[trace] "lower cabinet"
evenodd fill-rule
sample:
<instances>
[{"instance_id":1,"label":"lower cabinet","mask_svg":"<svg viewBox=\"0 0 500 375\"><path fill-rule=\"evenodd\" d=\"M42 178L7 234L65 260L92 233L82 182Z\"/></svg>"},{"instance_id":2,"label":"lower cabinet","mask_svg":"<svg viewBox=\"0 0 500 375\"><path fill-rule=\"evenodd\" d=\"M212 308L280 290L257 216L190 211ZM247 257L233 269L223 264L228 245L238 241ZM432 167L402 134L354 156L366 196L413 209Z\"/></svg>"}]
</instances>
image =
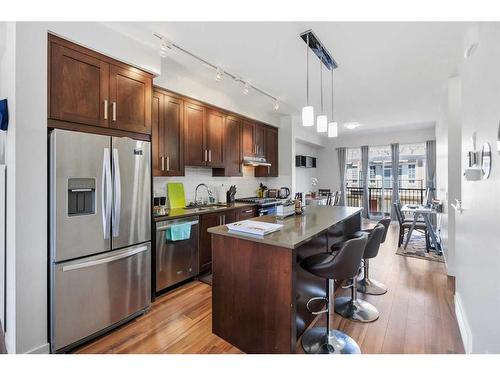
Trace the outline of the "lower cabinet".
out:
<instances>
[{"instance_id":1,"label":"lower cabinet","mask_svg":"<svg viewBox=\"0 0 500 375\"><path fill-rule=\"evenodd\" d=\"M211 271L212 256L211 235L207 230L209 228L251 218L256 216L256 211L255 207L247 207L202 215L200 217L200 230L199 253L199 272L200 274Z\"/></svg>"}]
</instances>

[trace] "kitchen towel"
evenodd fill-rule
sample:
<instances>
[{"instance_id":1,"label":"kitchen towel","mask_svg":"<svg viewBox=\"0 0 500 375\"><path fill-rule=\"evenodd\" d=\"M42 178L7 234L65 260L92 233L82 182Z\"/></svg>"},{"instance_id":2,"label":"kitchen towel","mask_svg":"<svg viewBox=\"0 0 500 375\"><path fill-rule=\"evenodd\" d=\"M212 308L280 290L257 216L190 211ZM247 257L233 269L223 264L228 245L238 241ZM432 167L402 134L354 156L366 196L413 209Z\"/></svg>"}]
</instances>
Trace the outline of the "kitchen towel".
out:
<instances>
[{"instance_id":1,"label":"kitchen towel","mask_svg":"<svg viewBox=\"0 0 500 375\"><path fill-rule=\"evenodd\" d=\"M167 193L169 205L170 208L186 208L186 202L185 197L184 188L182 183L167 183Z\"/></svg>"},{"instance_id":2,"label":"kitchen towel","mask_svg":"<svg viewBox=\"0 0 500 375\"><path fill-rule=\"evenodd\" d=\"M191 223L182 223L180 224L173 224L167 229L166 234L166 240L169 241L175 241L186 240L190 238L191 234Z\"/></svg>"}]
</instances>

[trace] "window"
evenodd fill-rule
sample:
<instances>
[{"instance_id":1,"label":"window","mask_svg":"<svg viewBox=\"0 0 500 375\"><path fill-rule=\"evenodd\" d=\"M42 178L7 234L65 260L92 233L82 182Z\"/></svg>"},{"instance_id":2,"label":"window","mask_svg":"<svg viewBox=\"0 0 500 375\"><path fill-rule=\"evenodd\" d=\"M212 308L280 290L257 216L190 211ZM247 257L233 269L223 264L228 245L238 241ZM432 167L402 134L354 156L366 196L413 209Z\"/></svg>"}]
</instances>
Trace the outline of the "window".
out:
<instances>
[{"instance_id":1,"label":"window","mask_svg":"<svg viewBox=\"0 0 500 375\"><path fill-rule=\"evenodd\" d=\"M416 168L415 164L409 164L408 167L408 175L409 183L411 183L411 184L415 183L415 178Z\"/></svg>"},{"instance_id":2,"label":"window","mask_svg":"<svg viewBox=\"0 0 500 375\"><path fill-rule=\"evenodd\" d=\"M389 178L391 178L392 170L391 166L385 166L384 169L384 179Z\"/></svg>"},{"instance_id":3,"label":"window","mask_svg":"<svg viewBox=\"0 0 500 375\"><path fill-rule=\"evenodd\" d=\"M369 174L369 178L371 179L375 179L376 175L376 166L372 165L368 168L370 169Z\"/></svg>"}]
</instances>

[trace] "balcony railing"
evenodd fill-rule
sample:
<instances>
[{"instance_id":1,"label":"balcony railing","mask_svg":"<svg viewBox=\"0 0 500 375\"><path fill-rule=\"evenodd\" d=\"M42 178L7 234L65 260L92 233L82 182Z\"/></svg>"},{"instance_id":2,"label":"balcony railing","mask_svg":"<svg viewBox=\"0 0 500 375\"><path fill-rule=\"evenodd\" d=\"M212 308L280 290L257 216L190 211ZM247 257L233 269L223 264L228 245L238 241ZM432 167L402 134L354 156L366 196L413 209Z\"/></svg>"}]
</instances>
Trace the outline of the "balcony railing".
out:
<instances>
[{"instance_id":1,"label":"balcony railing","mask_svg":"<svg viewBox=\"0 0 500 375\"><path fill-rule=\"evenodd\" d=\"M385 188L377 187L368 187L369 200L369 208L371 216L382 216L389 215L391 211L392 197L392 187ZM399 188L399 199L402 204L423 204L425 193L425 189L421 188ZM364 191L362 187L347 187L346 193L347 203L348 206L358 207L362 207Z\"/></svg>"}]
</instances>

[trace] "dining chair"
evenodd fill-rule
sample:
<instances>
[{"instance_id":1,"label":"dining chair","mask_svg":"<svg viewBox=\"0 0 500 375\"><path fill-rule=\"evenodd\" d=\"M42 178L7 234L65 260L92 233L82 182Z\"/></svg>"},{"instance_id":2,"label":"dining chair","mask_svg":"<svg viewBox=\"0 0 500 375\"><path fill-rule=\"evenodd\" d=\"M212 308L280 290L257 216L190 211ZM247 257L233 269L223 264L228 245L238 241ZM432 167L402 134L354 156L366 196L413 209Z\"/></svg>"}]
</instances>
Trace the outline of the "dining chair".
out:
<instances>
[{"instance_id":1,"label":"dining chair","mask_svg":"<svg viewBox=\"0 0 500 375\"><path fill-rule=\"evenodd\" d=\"M398 202L394 202L393 205L397 218L399 225L399 229L398 248L402 245L404 238L405 231L410 229L413 224L413 219L404 219L404 217ZM424 233L426 244L426 250L428 253L430 249L428 229L426 223L421 221L417 221L414 230Z\"/></svg>"},{"instance_id":2,"label":"dining chair","mask_svg":"<svg viewBox=\"0 0 500 375\"><path fill-rule=\"evenodd\" d=\"M340 201L340 199L342 192L340 191L336 191L335 194L335 196L333 204L334 206L338 206Z\"/></svg>"}]
</instances>

